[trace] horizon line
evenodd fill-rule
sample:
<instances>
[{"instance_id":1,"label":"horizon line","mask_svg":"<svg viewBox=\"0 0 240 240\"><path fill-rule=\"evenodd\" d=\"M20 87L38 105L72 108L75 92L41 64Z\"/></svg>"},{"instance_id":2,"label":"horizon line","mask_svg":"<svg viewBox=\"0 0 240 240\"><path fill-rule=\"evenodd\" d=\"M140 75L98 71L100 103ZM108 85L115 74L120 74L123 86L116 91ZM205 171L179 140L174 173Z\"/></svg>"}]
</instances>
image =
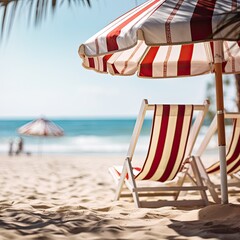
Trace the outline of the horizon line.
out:
<instances>
[{"instance_id":1,"label":"horizon line","mask_svg":"<svg viewBox=\"0 0 240 240\"><path fill-rule=\"evenodd\" d=\"M12 116L0 117L0 121L15 120L32 120L37 119L42 117L47 119L58 120L106 120L123 119L136 119L137 117L137 115L132 115L126 116L122 115L120 116L68 116L48 117L44 116L34 117L27 116L21 117L15 116L17 117Z\"/></svg>"}]
</instances>

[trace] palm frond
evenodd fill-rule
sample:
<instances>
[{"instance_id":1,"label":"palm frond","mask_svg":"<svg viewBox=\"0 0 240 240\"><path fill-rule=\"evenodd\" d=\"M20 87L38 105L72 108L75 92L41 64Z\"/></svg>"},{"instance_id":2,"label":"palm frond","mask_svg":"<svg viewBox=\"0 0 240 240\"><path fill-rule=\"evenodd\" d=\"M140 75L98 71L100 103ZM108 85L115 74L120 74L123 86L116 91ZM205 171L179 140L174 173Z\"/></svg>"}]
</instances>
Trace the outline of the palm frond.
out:
<instances>
[{"instance_id":1,"label":"palm frond","mask_svg":"<svg viewBox=\"0 0 240 240\"><path fill-rule=\"evenodd\" d=\"M216 35L224 30L227 30L225 36L231 35L233 29L234 29L237 35L232 37L234 37L234 39L240 39L240 7L236 8L235 8L235 10L228 13L225 13L223 18L221 22L219 24L216 30L213 34L213 36Z\"/></svg>"},{"instance_id":2,"label":"palm frond","mask_svg":"<svg viewBox=\"0 0 240 240\"><path fill-rule=\"evenodd\" d=\"M67 3L69 7L74 6L81 4L91 7L91 0L0 0L0 18L2 21L0 28L1 27L0 37L2 40L3 34L7 31L8 35L10 32L15 19L15 17L20 10L21 8L21 12L26 13L27 13L28 17L28 23L33 23L36 25L40 23L47 17L48 11L50 8L53 15L55 11L58 7L60 7L63 3Z\"/></svg>"}]
</instances>

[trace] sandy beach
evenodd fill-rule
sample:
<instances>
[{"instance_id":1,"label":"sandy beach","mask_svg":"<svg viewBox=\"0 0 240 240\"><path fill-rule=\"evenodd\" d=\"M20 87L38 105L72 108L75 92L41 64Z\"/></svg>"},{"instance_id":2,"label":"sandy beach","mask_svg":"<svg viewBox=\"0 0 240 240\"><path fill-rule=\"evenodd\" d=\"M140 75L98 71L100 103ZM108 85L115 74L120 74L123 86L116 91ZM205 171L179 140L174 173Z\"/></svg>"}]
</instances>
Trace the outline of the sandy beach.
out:
<instances>
[{"instance_id":1,"label":"sandy beach","mask_svg":"<svg viewBox=\"0 0 240 240\"><path fill-rule=\"evenodd\" d=\"M109 239L195 239L219 239L224 240L229 239L240 239L240 225L239 221L240 209L240 200L239 193L230 194L230 204L226 205L211 204L207 207L199 208L189 206L184 208L166 207L151 209L144 208L136 209L132 201L124 199L116 202L112 201L114 194L115 186L107 168L113 164L122 164L123 156L59 156L55 155L49 156L26 156L10 157L2 155L0 163L0 184L1 188L0 201L0 239ZM194 194L189 193L187 197L191 198Z\"/></svg>"},{"instance_id":2,"label":"sandy beach","mask_svg":"<svg viewBox=\"0 0 240 240\"><path fill-rule=\"evenodd\" d=\"M240 133L240 121L234 121L234 138L227 140L233 127L224 118L236 117L240 109L240 0L138 0L132 1L52 0L0 0L1 29L0 34L0 83L0 240L183 240L240 240L240 187L231 190L228 204L215 204L208 190L209 205L198 207L189 204L183 207L136 208L132 198L122 198L118 201L113 201L117 187L108 169L114 165L122 165L127 154L131 158L133 151L137 161L143 161L146 155L150 162L139 175L139 179L171 180L182 167L181 162L184 157L195 154L204 158L208 155L204 166L210 166L216 156L221 161L222 181L222 195L226 197L225 160L231 165L229 171L239 167ZM184 201L201 199L198 191L179 194ZM209 127L212 133L217 130L210 142L206 141L208 149L201 147L202 141L210 138ZM193 178L189 174L186 178L201 184L200 177ZM230 145L230 151L225 153L225 145ZM220 183L220 177L215 175L214 180ZM191 173L198 171L194 161L195 167ZM207 202L204 192L201 197ZM178 184L184 178L177 178ZM203 150L202 156L197 149ZM133 176L128 172L129 180ZM172 186L173 180L166 186ZM157 201L163 200L162 195Z\"/></svg>"}]
</instances>

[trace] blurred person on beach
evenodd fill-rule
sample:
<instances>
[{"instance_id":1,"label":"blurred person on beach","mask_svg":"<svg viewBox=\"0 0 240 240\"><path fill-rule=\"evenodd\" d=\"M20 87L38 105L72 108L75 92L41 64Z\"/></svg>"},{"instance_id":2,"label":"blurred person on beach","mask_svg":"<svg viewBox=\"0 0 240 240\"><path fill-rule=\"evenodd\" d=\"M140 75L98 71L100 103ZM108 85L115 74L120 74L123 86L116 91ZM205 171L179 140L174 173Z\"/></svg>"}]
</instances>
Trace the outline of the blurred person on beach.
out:
<instances>
[{"instance_id":1,"label":"blurred person on beach","mask_svg":"<svg viewBox=\"0 0 240 240\"><path fill-rule=\"evenodd\" d=\"M13 152L13 141L11 138L9 141L9 148L8 155L11 156L12 156Z\"/></svg>"},{"instance_id":2,"label":"blurred person on beach","mask_svg":"<svg viewBox=\"0 0 240 240\"><path fill-rule=\"evenodd\" d=\"M19 137L17 144L16 156L17 155L18 155L23 152L23 150L24 142L22 137Z\"/></svg>"}]
</instances>

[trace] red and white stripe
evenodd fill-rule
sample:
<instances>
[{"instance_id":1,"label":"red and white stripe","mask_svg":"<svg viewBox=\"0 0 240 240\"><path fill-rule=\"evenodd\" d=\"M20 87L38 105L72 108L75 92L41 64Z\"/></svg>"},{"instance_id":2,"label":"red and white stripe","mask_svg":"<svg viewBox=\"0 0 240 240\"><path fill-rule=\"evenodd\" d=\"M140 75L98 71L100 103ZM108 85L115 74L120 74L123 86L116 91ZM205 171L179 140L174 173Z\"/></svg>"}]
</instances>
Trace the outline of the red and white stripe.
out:
<instances>
[{"instance_id":1,"label":"red and white stripe","mask_svg":"<svg viewBox=\"0 0 240 240\"><path fill-rule=\"evenodd\" d=\"M82 56L95 56L105 54L110 54L114 52L128 49L136 45L139 40L144 39L145 43L150 46L163 45L185 44L189 43L210 41L215 39L220 40L239 40L239 35L240 29L234 25L224 29L217 34L213 34L226 16L224 13L235 11L237 7L240 7L240 0L167 0L150 0L135 8L118 18L92 37L80 46L79 53Z\"/></svg>"},{"instance_id":2,"label":"red and white stripe","mask_svg":"<svg viewBox=\"0 0 240 240\"><path fill-rule=\"evenodd\" d=\"M181 166L183 161L188 140L189 133L191 125L193 112L193 105L155 105L151 137L147 156L142 168L133 168L133 172L136 180L153 180L163 182L174 179L179 170ZM120 176L121 173L121 169L114 167L116 171Z\"/></svg>"},{"instance_id":3,"label":"red and white stripe","mask_svg":"<svg viewBox=\"0 0 240 240\"><path fill-rule=\"evenodd\" d=\"M212 44L208 43L199 43L183 45L163 46L149 47L142 41L138 41L138 44L127 50L121 52L117 52L113 54L97 56L98 57L89 57L85 56L83 59L83 66L97 71L114 75L131 75L136 74L140 77L159 78L201 75L214 72L213 61L213 51ZM224 50L223 73L235 73L240 72L240 42L236 42L224 41Z\"/></svg>"},{"instance_id":4,"label":"red and white stripe","mask_svg":"<svg viewBox=\"0 0 240 240\"><path fill-rule=\"evenodd\" d=\"M233 127L233 131L229 146L228 152L226 157L227 173L230 174L240 171L240 118L236 118L238 119L234 119ZM207 169L205 170L209 173L215 173L220 171L220 164L221 163L217 162L216 163L212 165Z\"/></svg>"},{"instance_id":5,"label":"red and white stripe","mask_svg":"<svg viewBox=\"0 0 240 240\"><path fill-rule=\"evenodd\" d=\"M189 105L161 105L157 105L155 108L154 119L152 129L152 133L150 141L150 145L148 150L148 154L143 167L140 173L136 177L136 179L141 180L155 180L163 182L168 180L172 180L176 175L181 165L184 158L192 117L193 110L193 106Z\"/></svg>"},{"instance_id":6,"label":"red and white stripe","mask_svg":"<svg viewBox=\"0 0 240 240\"><path fill-rule=\"evenodd\" d=\"M48 120L41 118L36 120L35 120L24 125L18 129L18 133L25 135L38 136L62 136L64 133L63 129L52 122Z\"/></svg>"}]
</instances>

